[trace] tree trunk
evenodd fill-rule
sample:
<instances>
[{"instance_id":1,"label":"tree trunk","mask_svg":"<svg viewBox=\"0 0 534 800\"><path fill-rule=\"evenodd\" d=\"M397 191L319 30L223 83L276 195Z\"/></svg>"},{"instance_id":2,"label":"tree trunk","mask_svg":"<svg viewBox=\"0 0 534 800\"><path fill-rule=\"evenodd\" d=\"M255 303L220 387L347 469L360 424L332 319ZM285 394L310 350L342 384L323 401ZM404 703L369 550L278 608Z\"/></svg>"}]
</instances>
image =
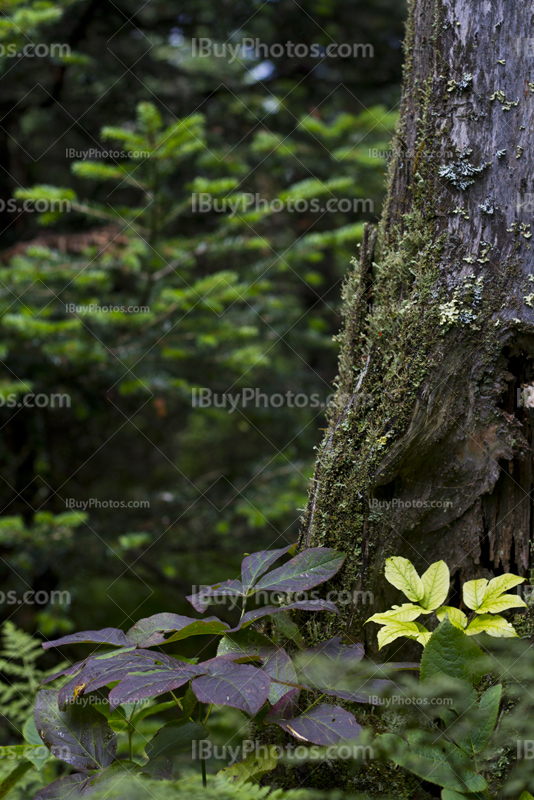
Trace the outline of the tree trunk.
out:
<instances>
[{"instance_id":1,"label":"tree trunk","mask_svg":"<svg viewBox=\"0 0 534 800\"><path fill-rule=\"evenodd\" d=\"M406 36L404 91L390 174L389 193L376 244L373 232L367 229L359 263L345 284L345 318L336 398L328 429L321 446L301 534L301 546L334 546L348 554L338 587L374 594L373 613L400 596L387 594L383 573L385 558L394 554L409 557L420 571L440 558L449 564L455 590L465 580L511 572L529 575L533 517L532 421L527 387L522 392L527 404L518 405L518 390L534 382L534 266L530 240L534 163L534 150L527 144L534 124L534 39L528 40L530 13L526 4L481 0L416 0L410 5ZM371 652L376 640L376 626L361 626L372 610L357 593L353 602L343 607L341 627L367 640Z\"/></svg>"}]
</instances>

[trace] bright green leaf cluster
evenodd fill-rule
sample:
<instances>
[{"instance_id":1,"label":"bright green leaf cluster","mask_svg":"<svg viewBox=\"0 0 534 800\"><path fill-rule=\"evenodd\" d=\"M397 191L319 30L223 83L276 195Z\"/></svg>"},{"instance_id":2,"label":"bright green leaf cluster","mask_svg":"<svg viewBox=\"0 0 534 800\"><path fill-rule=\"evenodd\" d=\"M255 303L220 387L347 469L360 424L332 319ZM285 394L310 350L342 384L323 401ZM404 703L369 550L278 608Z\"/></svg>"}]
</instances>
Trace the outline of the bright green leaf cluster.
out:
<instances>
[{"instance_id":1,"label":"bright green leaf cluster","mask_svg":"<svg viewBox=\"0 0 534 800\"><path fill-rule=\"evenodd\" d=\"M383 626L378 635L379 649L402 636L416 640L425 647L432 635L425 626L415 621L420 615L435 612L440 622L448 615L450 622L470 636L485 632L498 638L510 638L518 636L512 625L497 612L513 608L526 607L525 602L518 596L504 593L521 583L526 579L510 574L499 576L491 580L482 579L465 582L463 589L463 602L476 616L470 621L462 610L449 606L443 605L449 592L450 582L449 568L443 560L431 564L421 578L409 559L397 556L386 559L385 578L405 595L410 602L394 606L387 612L374 614L367 622L377 622Z\"/></svg>"}]
</instances>

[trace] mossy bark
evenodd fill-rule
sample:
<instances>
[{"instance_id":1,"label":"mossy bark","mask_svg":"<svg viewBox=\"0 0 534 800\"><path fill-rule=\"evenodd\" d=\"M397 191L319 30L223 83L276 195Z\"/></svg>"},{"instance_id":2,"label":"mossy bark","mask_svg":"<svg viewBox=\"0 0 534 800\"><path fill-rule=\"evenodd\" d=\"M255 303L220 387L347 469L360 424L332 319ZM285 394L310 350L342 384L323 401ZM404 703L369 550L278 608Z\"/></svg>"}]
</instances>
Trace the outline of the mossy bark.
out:
<instances>
[{"instance_id":1,"label":"mossy bark","mask_svg":"<svg viewBox=\"0 0 534 800\"><path fill-rule=\"evenodd\" d=\"M409 6L403 100L394 145L388 198L375 245L373 232L367 231L360 258L343 289L345 318L336 395L328 429L321 445L301 533L300 546L331 546L344 551L348 558L336 586L356 592L354 601L344 605L341 621L309 624L310 638L343 629L363 638L372 650L377 632L361 625L369 613L369 597L376 612L398 597L387 593L383 576L384 559L393 554L409 557L420 570L441 557L450 565L454 588L462 581L509 571L529 575L533 518L532 411L517 404L518 389L534 381L534 271L530 224L534 151L527 142L534 123L534 57L529 56L529 9L523 4L481 0L418 0Z\"/></svg>"}]
</instances>

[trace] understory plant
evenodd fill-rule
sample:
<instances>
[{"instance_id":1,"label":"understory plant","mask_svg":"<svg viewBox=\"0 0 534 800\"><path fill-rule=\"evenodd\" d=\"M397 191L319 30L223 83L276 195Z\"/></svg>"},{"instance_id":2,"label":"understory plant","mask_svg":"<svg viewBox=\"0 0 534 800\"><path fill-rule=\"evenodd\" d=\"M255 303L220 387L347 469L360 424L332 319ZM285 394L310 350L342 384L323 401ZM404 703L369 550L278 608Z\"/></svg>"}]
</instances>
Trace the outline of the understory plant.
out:
<instances>
[{"instance_id":1,"label":"understory plant","mask_svg":"<svg viewBox=\"0 0 534 800\"><path fill-rule=\"evenodd\" d=\"M444 603L449 587L449 573L442 561L432 565L420 579L407 559L391 559L386 566L388 580L403 590L410 601L401 611L444 614L435 632L426 631L422 663L398 662L376 664L365 658L363 644L351 634L341 634L307 648L290 614L292 610L339 614L335 603L307 592L331 579L340 570L345 556L329 548L310 548L292 556L291 547L246 555L239 578L203 588L187 599L201 615L212 605L229 599L241 611L234 625L213 616L195 618L165 612L138 621L127 632L113 628L71 634L44 644L44 649L81 644L97 645L97 649L80 661L42 677L33 715L28 717L23 727L24 744L0 749L0 757L15 759L15 767L0 785L0 798L6 796L28 769L41 770L46 763L74 770L39 790L33 800L64 800L90 796L110 800L180 797L189 785L188 800L198 794L201 785L182 773L185 761L201 762L197 781L221 799L231 790L236 800L265 796L257 784L301 745L300 763L315 758L314 747L325 763L342 757L352 762L344 768L357 789L362 764L356 752L362 748L441 790L442 800L509 798L529 800L530 774L523 759L506 785L497 767L519 737L528 740L534 702L534 660L527 644L519 640L495 656L472 639L471 623L455 616ZM285 749L269 744L226 767L208 781L204 743L213 735L213 708L235 709L246 716L257 732L271 727L287 743ZM477 619L520 604L504 591L522 580L514 575L467 583L463 593ZM205 660L162 651L164 646L199 635L219 637L216 655ZM409 699L409 711L391 712L389 702ZM277 593L277 602L259 606L259 600ZM389 627L391 618L388 613L372 618ZM275 569L275 562L287 555L293 557ZM495 637L497 629L488 625L488 632ZM160 725L162 714L172 719ZM258 630L257 621L269 622ZM283 791L271 795L284 799Z\"/></svg>"},{"instance_id":2,"label":"understory plant","mask_svg":"<svg viewBox=\"0 0 534 800\"><path fill-rule=\"evenodd\" d=\"M379 649L401 637L410 638L425 646L431 638L431 632L420 623L414 621L421 616L435 613L440 622L447 616L453 626L465 631L467 637L485 632L494 637L515 638L517 634L513 627L499 612L514 608L528 607L519 596L505 593L510 589L524 582L525 578L510 574L501 575L490 580L482 579L469 581L464 584L462 593L464 606L472 612L470 617L461 609L444 605L450 589L450 573L447 564L443 560L432 563L421 578L412 563L406 558L397 556L386 559L385 576L389 583L401 591L410 602L394 606L388 611L372 615L366 622L376 622L383 626L378 633Z\"/></svg>"},{"instance_id":3,"label":"understory plant","mask_svg":"<svg viewBox=\"0 0 534 800\"><path fill-rule=\"evenodd\" d=\"M43 683L62 681L59 688L41 688L37 695L34 717L24 732L27 744L39 748L43 743L53 756L77 770L36 793L35 800L51 800L89 795L112 787L126 773L140 780L170 780L177 777L175 759L193 749L211 734L207 725L213 706L236 708L258 725L278 727L299 742L327 747L358 738L362 729L352 712L336 704L336 698L348 703L367 703L389 684L382 667L369 662L363 667L364 650L361 642L336 637L305 650L298 630L287 614L292 610L339 613L334 603L324 599L291 600L291 595L312 589L330 579L341 567L345 556L325 547L303 550L282 566L269 571L276 561L290 552L290 547L275 550L255 553L244 558L240 578L204 588L187 599L202 613L214 602L226 597L241 603L241 616L234 627L214 616L198 619L165 612L139 621L127 632L111 628L72 634L44 644L45 649L83 643L105 646L105 651L96 653L49 676ZM199 634L220 636L217 655L204 661L163 653L161 647ZM146 744L143 754L134 753L133 735L142 720L175 707L181 715L160 728ZM231 768L234 783L257 778L276 767L276 754L269 751L263 756L249 759ZM285 620L280 627L297 647L296 658L265 635L251 629L252 624L266 617ZM247 608L257 595L275 593L284 595L285 604ZM117 758L118 734L128 738L128 758ZM360 666L356 682L349 679L352 667ZM206 780L205 760L199 756L204 784ZM384 665L393 668L414 668L415 664Z\"/></svg>"}]
</instances>

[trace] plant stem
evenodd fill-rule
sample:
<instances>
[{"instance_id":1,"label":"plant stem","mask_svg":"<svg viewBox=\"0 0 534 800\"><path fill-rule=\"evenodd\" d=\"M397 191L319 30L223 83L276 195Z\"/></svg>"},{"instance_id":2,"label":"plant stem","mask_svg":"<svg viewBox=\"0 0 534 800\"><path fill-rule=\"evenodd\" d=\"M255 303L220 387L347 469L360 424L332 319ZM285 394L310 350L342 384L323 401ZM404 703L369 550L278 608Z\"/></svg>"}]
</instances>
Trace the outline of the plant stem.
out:
<instances>
[{"instance_id":1,"label":"plant stem","mask_svg":"<svg viewBox=\"0 0 534 800\"><path fill-rule=\"evenodd\" d=\"M210 704L203 724L206 725L213 707L213 704Z\"/></svg>"},{"instance_id":2,"label":"plant stem","mask_svg":"<svg viewBox=\"0 0 534 800\"><path fill-rule=\"evenodd\" d=\"M129 754L129 760L132 761L133 759L133 729L130 723L128 725L128 732Z\"/></svg>"},{"instance_id":3,"label":"plant stem","mask_svg":"<svg viewBox=\"0 0 534 800\"><path fill-rule=\"evenodd\" d=\"M311 705L306 708L304 712L301 713L305 714L319 702L325 697L325 694L321 694Z\"/></svg>"},{"instance_id":4,"label":"plant stem","mask_svg":"<svg viewBox=\"0 0 534 800\"><path fill-rule=\"evenodd\" d=\"M183 707L180 701L171 690L170 693L176 703L180 709L181 710L183 711Z\"/></svg>"},{"instance_id":5,"label":"plant stem","mask_svg":"<svg viewBox=\"0 0 534 800\"><path fill-rule=\"evenodd\" d=\"M203 787L206 788L207 784L206 767L205 760L201 756L201 761L202 779Z\"/></svg>"}]
</instances>

